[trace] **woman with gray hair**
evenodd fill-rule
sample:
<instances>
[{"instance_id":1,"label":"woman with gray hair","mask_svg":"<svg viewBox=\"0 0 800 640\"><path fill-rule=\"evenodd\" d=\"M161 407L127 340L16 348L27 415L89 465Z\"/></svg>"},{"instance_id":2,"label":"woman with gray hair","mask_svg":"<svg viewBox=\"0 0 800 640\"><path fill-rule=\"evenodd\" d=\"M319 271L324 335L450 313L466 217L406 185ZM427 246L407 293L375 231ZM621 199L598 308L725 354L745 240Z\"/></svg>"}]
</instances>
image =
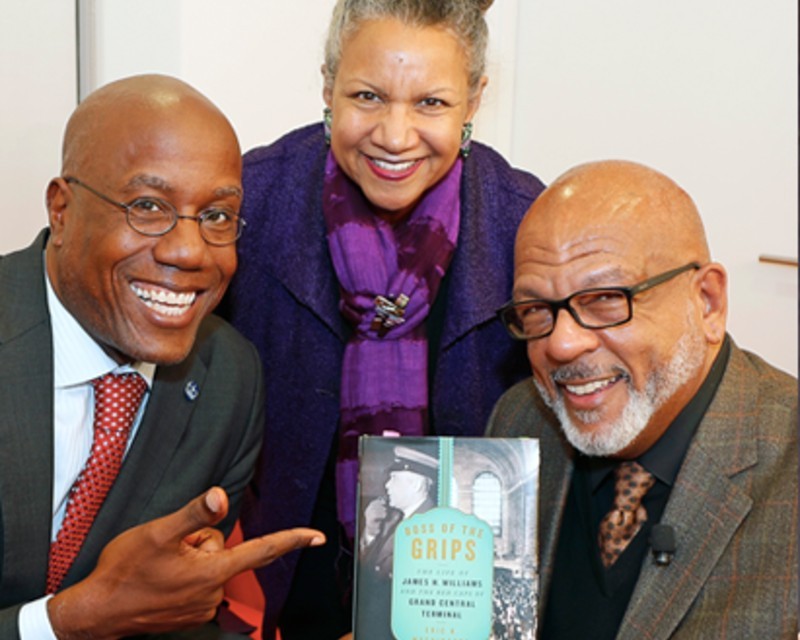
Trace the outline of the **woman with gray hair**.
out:
<instances>
[{"instance_id":1,"label":"woman with gray hair","mask_svg":"<svg viewBox=\"0 0 800 640\"><path fill-rule=\"evenodd\" d=\"M480 435L496 399L514 382L529 374L523 348L508 339L494 313L511 295L513 238L520 219L544 186L534 175L512 168L497 152L472 140L472 122L488 79L484 76L487 29L484 14L492 0L339 0L334 10L324 54L324 122L295 130L271 145L251 150L244 159L246 233L239 242L239 269L223 312L260 349L267 385L265 445L252 496L241 517L247 537L299 525L311 525L326 532L331 542L318 553L307 551L258 573L266 595L265 638L279 626L284 640L337 638L349 629L359 435Z\"/></svg>"}]
</instances>

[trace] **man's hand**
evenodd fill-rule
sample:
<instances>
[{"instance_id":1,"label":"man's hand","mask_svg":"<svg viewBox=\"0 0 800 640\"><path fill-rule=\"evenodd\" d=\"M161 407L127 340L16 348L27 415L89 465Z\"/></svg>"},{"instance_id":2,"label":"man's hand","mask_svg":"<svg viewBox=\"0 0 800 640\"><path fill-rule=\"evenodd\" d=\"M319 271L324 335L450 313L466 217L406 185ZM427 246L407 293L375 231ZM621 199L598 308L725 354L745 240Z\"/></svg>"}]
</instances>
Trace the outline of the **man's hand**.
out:
<instances>
[{"instance_id":1,"label":"man's hand","mask_svg":"<svg viewBox=\"0 0 800 640\"><path fill-rule=\"evenodd\" d=\"M266 565L287 552L304 547L322 545L326 538L318 531L300 528L283 531L246 541L232 548L225 549L222 534L212 527L227 515L228 501L225 491L216 486L174 513L128 530L111 541L104 549L93 572L81 582L55 595L48 603L48 612L54 632L62 640L74 638L116 638L127 635L168 631L199 625L212 619L222 599L224 583L240 572Z\"/></svg>"},{"instance_id":2,"label":"man's hand","mask_svg":"<svg viewBox=\"0 0 800 640\"><path fill-rule=\"evenodd\" d=\"M375 498L366 507L364 511L364 534L367 538L371 539L379 535L384 522L388 514L386 502L385 498Z\"/></svg>"}]
</instances>

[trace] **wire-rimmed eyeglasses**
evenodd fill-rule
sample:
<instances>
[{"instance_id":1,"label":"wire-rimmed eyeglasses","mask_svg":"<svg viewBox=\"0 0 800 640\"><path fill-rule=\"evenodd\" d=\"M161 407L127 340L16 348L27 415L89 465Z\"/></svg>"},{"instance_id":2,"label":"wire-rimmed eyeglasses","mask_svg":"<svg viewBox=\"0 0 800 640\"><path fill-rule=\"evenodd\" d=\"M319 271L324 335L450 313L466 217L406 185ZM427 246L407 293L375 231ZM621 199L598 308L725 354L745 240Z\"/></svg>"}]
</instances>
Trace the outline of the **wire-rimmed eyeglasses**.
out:
<instances>
[{"instance_id":1,"label":"wire-rimmed eyeglasses","mask_svg":"<svg viewBox=\"0 0 800 640\"><path fill-rule=\"evenodd\" d=\"M139 197L127 203L117 201L103 194L75 177L68 176L63 178L69 184L77 184L99 198L125 212L127 224L134 230L143 235L153 237L165 235L175 227L179 219L190 219L198 222L201 236L209 245L222 246L234 243L241 235L245 222L234 210L224 207L213 207L202 210L195 216L181 215L172 203L157 197L147 196Z\"/></svg>"},{"instance_id":2,"label":"wire-rimmed eyeglasses","mask_svg":"<svg viewBox=\"0 0 800 640\"><path fill-rule=\"evenodd\" d=\"M507 303L497 312L506 328L512 337L519 340L532 340L546 337L554 331L559 310L565 309L580 326L590 329L603 329L625 324L633 318L633 298L644 291L666 282L686 271L700 269L701 265L695 261L685 265L660 274L631 286L624 286L593 288L578 291L560 300L533 299Z\"/></svg>"}]
</instances>

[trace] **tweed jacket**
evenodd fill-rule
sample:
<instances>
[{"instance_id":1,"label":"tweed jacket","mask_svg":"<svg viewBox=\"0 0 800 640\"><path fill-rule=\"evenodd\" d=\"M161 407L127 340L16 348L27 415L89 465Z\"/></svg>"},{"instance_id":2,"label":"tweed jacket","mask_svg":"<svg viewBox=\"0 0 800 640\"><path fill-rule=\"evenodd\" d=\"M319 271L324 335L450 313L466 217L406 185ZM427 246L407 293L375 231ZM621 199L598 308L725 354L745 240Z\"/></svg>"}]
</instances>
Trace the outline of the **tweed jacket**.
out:
<instances>
[{"instance_id":1,"label":"tweed jacket","mask_svg":"<svg viewBox=\"0 0 800 640\"><path fill-rule=\"evenodd\" d=\"M205 318L191 354L179 365L157 367L151 394L134 442L75 562L64 580L65 588L81 580L93 570L101 550L114 537L133 526L173 512L215 484L221 486L229 493L231 510L221 527L227 533L236 517L244 489L251 478L263 431L263 394L260 363L255 348L218 317ZM19 606L44 595L51 531L53 476L53 360L51 326L46 301L43 255L47 232L42 232L30 248L0 257L0 401L0 639L16 638ZM185 392L190 381L198 386L198 396Z\"/></svg>"},{"instance_id":2,"label":"tweed jacket","mask_svg":"<svg viewBox=\"0 0 800 640\"><path fill-rule=\"evenodd\" d=\"M326 464L338 429L342 357L350 331L339 311L339 287L329 253L322 209L323 172L327 151L320 123L290 133L272 145L247 152L243 168L245 232L239 242L239 266L222 313L258 347L264 364L267 390L266 429L263 458L256 484L255 502L242 511L245 534L254 535L309 523ZM507 388L530 373L523 346L510 340L494 312L510 298L513 273L513 244L518 223L543 186L535 176L512 168L492 149L475 142L463 169L461 191L461 218L457 248L431 313L443 317L440 335L430 337L430 419L437 434L481 435L494 403ZM270 633L287 596L298 557L291 553L257 573L267 595L266 627Z\"/></svg>"},{"instance_id":3,"label":"tweed jacket","mask_svg":"<svg viewBox=\"0 0 800 640\"><path fill-rule=\"evenodd\" d=\"M618 640L677 640L770 638L776 640L797 638L797 567L798 461L797 380L732 344L731 357L716 393L693 438L675 482L661 520L675 529L677 549L670 566L656 566L648 556L645 560L617 636ZM488 435L502 437L525 435L541 438L541 464L539 530L541 587L540 614L544 611L563 511L571 477L573 451L563 439L555 418L543 405L529 379L515 386L500 399L490 421Z\"/></svg>"}]
</instances>

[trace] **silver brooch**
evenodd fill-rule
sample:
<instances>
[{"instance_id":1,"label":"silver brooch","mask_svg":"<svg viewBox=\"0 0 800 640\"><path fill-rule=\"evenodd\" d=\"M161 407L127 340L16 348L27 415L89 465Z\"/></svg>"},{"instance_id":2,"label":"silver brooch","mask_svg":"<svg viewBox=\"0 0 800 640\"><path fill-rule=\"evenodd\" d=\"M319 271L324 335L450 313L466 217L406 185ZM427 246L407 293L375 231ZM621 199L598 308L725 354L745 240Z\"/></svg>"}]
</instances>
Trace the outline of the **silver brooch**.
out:
<instances>
[{"instance_id":1,"label":"silver brooch","mask_svg":"<svg viewBox=\"0 0 800 640\"><path fill-rule=\"evenodd\" d=\"M392 328L405 322L404 316L409 299L404 293L397 296L386 296L378 295L375 299L375 309L376 313L371 324L370 329L377 332L379 337L383 337Z\"/></svg>"}]
</instances>

